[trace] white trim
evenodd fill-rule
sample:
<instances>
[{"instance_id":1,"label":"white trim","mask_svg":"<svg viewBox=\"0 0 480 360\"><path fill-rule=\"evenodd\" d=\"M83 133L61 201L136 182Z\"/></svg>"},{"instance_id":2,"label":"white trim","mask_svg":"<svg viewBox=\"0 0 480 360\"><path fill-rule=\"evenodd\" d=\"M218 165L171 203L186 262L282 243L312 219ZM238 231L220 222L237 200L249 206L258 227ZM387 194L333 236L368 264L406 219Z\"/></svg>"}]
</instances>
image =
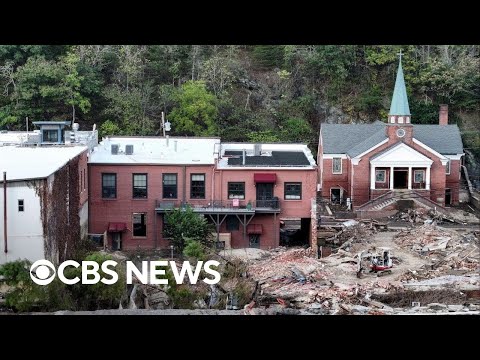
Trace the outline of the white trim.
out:
<instances>
[{"instance_id":1,"label":"white trim","mask_svg":"<svg viewBox=\"0 0 480 360\"><path fill-rule=\"evenodd\" d=\"M343 174L343 159L341 158L333 158L332 161L332 174L338 175L339 174ZM334 171L334 167L335 159L340 159L340 172L336 172Z\"/></svg>"},{"instance_id":2,"label":"white trim","mask_svg":"<svg viewBox=\"0 0 480 360\"><path fill-rule=\"evenodd\" d=\"M340 190L340 203L341 203L343 199L343 195L344 189L341 187L331 187L330 190L330 197L329 201L332 201L332 191L333 189L337 189Z\"/></svg>"},{"instance_id":3,"label":"white trim","mask_svg":"<svg viewBox=\"0 0 480 360\"><path fill-rule=\"evenodd\" d=\"M414 138L413 137L413 142L420 146L426 150L430 152L438 157L442 160L446 160L446 157L434 150L418 140ZM446 165L443 163L442 161L442 165Z\"/></svg>"},{"instance_id":4,"label":"white trim","mask_svg":"<svg viewBox=\"0 0 480 360\"><path fill-rule=\"evenodd\" d=\"M431 175L430 171L430 167L427 167L426 170L426 180L425 178L426 186L426 190L430 190L430 182L431 178L430 180Z\"/></svg>"},{"instance_id":5,"label":"white trim","mask_svg":"<svg viewBox=\"0 0 480 360\"><path fill-rule=\"evenodd\" d=\"M412 188L412 168L413 167L409 166L408 171L408 190L411 190Z\"/></svg>"},{"instance_id":6,"label":"white trim","mask_svg":"<svg viewBox=\"0 0 480 360\"><path fill-rule=\"evenodd\" d=\"M430 167L433 162L432 160L411 147L403 143L399 143L387 151L369 162L376 167L389 167L387 166L402 167L414 166L417 167ZM416 160L402 158L398 160L386 160L385 158L400 149L405 149L407 152L412 154L412 158L414 156Z\"/></svg>"},{"instance_id":7,"label":"white trim","mask_svg":"<svg viewBox=\"0 0 480 360\"><path fill-rule=\"evenodd\" d=\"M370 171L370 189L375 189L376 182L375 181L375 177L376 167L373 165L372 164Z\"/></svg>"},{"instance_id":8,"label":"white trim","mask_svg":"<svg viewBox=\"0 0 480 360\"><path fill-rule=\"evenodd\" d=\"M390 190L394 190L394 167L392 166L390 166L390 181L389 186Z\"/></svg>"},{"instance_id":9,"label":"white trim","mask_svg":"<svg viewBox=\"0 0 480 360\"><path fill-rule=\"evenodd\" d=\"M461 157L465 155L464 153L460 153L462 154L450 155L443 155L447 158L451 160L461 160Z\"/></svg>"},{"instance_id":10,"label":"white trim","mask_svg":"<svg viewBox=\"0 0 480 360\"><path fill-rule=\"evenodd\" d=\"M348 159L348 155L346 154L323 154L323 158L326 159L340 158L344 159Z\"/></svg>"},{"instance_id":11,"label":"white trim","mask_svg":"<svg viewBox=\"0 0 480 360\"><path fill-rule=\"evenodd\" d=\"M446 175L450 175L451 173L451 159L448 159L448 160L445 166L446 171ZM447 171L448 169L448 173Z\"/></svg>"},{"instance_id":12,"label":"white trim","mask_svg":"<svg viewBox=\"0 0 480 360\"><path fill-rule=\"evenodd\" d=\"M354 165L358 165L361 159L356 158L352 158L354 159L351 159L352 166Z\"/></svg>"},{"instance_id":13,"label":"white trim","mask_svg":"<svg viewBox=\"0 0 480 360\"><path fill-rule=\"evenodd\" d=\"M389 140L389 138L386 138L386 139L380 142L374 146L370 148L362 153L354 157L353 159L359 159L366 154L372 151L382 145L388 142Z\"/></svg>"}]
</instances>

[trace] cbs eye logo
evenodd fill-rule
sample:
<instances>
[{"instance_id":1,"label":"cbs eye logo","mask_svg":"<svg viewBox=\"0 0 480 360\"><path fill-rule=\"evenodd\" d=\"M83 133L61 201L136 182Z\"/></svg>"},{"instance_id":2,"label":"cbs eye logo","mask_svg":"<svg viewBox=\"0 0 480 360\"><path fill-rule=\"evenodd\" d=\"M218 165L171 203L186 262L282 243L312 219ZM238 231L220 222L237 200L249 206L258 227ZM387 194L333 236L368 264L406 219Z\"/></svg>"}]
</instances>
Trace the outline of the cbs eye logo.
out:
<instances>
[{"instance_id":1,"label":"cbs eye logo","mask_svg":"<svg viewBox=\"0 0 480 360\"><path fill-rule=\"evenodd\" d=\"M50 261L46 260L38 260L31 265L30 270L30 276L33 282L39 285L47 285L51 283L55 278L56 272L54 265Z\"/></svg>"}]
</instances>

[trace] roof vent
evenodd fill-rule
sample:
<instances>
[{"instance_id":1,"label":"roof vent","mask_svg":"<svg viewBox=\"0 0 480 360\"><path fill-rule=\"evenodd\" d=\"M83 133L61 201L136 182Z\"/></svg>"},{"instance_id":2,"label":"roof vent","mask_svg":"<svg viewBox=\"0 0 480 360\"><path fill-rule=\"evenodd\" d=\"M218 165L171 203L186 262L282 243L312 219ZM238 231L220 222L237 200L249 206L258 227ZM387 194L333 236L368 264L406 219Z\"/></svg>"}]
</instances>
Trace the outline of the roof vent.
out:
<instances>
[{"instance_id":1,"label":"roof vent","mask_svg":"<svg viewBox=\"0 0 480 360\"><path fill-rule=\"evenodd\" d=\"M126 145L125 150L126 155L132 155L133 153L133 145Z\"/></svg>"},{"instance_id":2,"label":"roof vent","mask_svg":"<svg viewBox=\"0 0 480 360\"><path fill-rule=\"evenodd\" d=\"M112 144L111 147L111 153L112 155L116 155L118 154L119 146L118 144Z\"/></svg>"},{"instance_id":3,"label":"roof vent","mask_svg":"<svg viewBox=\"0 0 480 360\"><path fill-rule=\"evenodd\" d=\"M260 144L254 144L254 156L260 156L261 154L262 145Z\"/></svg>"}]
</instances>

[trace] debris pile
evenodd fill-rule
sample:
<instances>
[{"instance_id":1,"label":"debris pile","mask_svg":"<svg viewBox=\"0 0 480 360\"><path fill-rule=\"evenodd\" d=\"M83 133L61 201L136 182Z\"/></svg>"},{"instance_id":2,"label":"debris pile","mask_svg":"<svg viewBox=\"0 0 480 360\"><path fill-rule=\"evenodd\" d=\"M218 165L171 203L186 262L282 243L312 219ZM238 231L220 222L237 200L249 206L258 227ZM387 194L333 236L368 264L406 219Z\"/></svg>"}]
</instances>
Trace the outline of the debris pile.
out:
<instances>
[{"instance_id":1,"label":"debris pile","mask_svg":"<svg viewBox=\"0 0 480 360\"><path fill-rule=\"evenodd\" d=\"M433 225L425 225L406 231L402 231L396 236L395 241L398 245L409 249L428 259L430 262L417 269L411 270L404 275L402 280L419 279L426 279L439 276L453 272L458 275L478 271L480 258L478 233L471 233L463 235L453 230L445 229L440 229Z\"/></svg>"}]
</instances>

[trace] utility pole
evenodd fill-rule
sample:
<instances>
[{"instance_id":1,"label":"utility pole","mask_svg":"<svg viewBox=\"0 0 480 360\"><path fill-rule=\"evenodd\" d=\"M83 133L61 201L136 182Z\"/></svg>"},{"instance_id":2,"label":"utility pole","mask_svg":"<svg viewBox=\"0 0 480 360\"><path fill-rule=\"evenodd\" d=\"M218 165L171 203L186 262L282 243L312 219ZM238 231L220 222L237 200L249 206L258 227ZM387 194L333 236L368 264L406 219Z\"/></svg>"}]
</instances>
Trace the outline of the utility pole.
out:
<instances>
[{"instance_id":1,"label":"utility pole","mask_svg":"<svg viewBox=\"0 0 480 360\"><path fill-rule=\"evenodd\" d=\"M164 137L166 136L165 131L165 124L164 113L162 110L162 117L161 115L162 120L162 124L163 136Z\"/></svg>"}]
</instances>

